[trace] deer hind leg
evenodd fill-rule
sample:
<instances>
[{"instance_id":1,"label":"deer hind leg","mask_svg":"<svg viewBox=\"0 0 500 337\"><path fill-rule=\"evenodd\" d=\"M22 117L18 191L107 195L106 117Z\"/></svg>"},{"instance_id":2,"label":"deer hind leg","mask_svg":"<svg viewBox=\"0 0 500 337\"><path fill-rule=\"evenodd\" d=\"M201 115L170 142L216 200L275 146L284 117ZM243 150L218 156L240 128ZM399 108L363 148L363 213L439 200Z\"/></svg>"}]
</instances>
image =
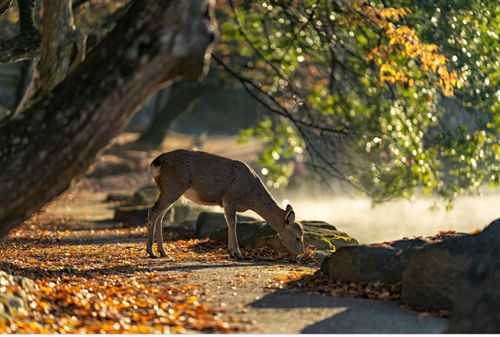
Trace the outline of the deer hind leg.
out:
<instances>
[{"instance_id":1,"label":"deer hind leg","mask_svg":"<svg viewBox=\"0 0 500 337\"><path fill-rule=\"evenodd\" d=\"M154 236L156 232L157 246L158 250L161 256L166 257L170 257L166 252L163 245L162 226L163 217L169 209L170 209L177 199L179 199L183 192L178 193L161 193L158 199L152 207L148 211L148 227L147 248L147 252L151 258L157 258L158 256L154 253L153 248Z\"/></svg>"},{"instance_id":2,"label":"deer hind leg","mask_svg":"<svg viewBox=\"0 0 500 337\"><path fill-rule=\"evenodd\" d=\"M235 203L224 201L223 204L224 208L224 212L228 227L228 247L229 253L232 258L237 258L243 260L244 258L241 253L239 247L237 239L236 226L236 212L237 206Z\"/></svg>"}]
</instances>

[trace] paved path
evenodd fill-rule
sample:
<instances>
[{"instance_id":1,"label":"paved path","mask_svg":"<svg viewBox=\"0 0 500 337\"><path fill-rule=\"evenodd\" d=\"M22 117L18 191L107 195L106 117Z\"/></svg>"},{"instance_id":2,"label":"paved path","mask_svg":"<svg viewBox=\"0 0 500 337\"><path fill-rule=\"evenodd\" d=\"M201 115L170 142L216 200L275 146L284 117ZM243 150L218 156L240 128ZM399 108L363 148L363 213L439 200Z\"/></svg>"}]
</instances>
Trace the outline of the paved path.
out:
<instances>
[{"instance_id":1,"label":"paved path","mask_svg":"<svg viewBox=\"0 0 500 337\"><path fill-rule=\"evenodd\" d=\"M177 265L173 267L180 272L187 272L194 283L201 284L210 291L200 297L215 307L223 305L233 316L247 320L253 325L249 333L285 334L320 333L441 333L447 325L447 320L403 309L393 302L364 299L325 296L317 294L294 293L294 289L267 290L266 286L272 278L280 274L277 264L247 262L230 265ZM240 279L244 274L244 280Z\"/></svg>"}]
</instances>

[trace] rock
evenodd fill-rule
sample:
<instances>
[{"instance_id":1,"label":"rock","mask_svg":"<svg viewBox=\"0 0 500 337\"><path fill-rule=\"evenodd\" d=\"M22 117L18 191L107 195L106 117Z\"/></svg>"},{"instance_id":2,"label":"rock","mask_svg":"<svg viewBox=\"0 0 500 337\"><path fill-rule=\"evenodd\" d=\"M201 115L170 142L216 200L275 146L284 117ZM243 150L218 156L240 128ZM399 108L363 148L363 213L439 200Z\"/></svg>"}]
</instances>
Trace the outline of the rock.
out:
<instances>
[{"instance_id":1,"label":"rock","mask_svg":"<svg viewBox=\"0 0 500 337\"><path fill-rule=\"evenodd\" d=\"M193 203L184 204L183 200L179 200L179 201L175 203L173 207L175 210L174 217L173 221L177 222L188 221L196 221L201 213L206 211L206 208Z\"/></svg>"},{"instance_id":2,"label":"rock","mask_svg":"<svg viewBox=\"0 0 500 337\"><path fill-rule=\"evenodd\" d=\"M115 208L115 212L114 216L113 221L121 222L124 223L125 227L143 226L147 225L148 217L148 212L149 206L144 206L138 205L136 206L120 206ZM165 214L164 221L173 221L174 217L175 209L172 208Z\"/></svg>"},{"instance_id":3,"label":"rock","mask_svg":"<svg viewBox=\"0 0 500 337\"><path fill-rule=\"evenodd\" d=\"M393 284L401 281L403 272L409 257L418 248L429 243L421 239L410 239L408 240L401 240L394 242L392 246L386 245L350 245L338 248L330 257L325 258L321 266L321 270L333 280L337 280L355 282L374 282L379 281L383 283Z\"/></svg>"},{"instance_id":4,"label":"rock","mask_svg":"<svg viewBox=\"0 0 500 337\"><path fill-rule=\"evenodd\" d=\"M349 236L345 233L337 231L335 227L323 221L301 221L304 231L304 241L306 245L312 245L318 250L327 250L331 252L343 246L355 244L359 244L358 240ZM240 246L249 246L255 248L259 248L267 245L277 252L290 252L284 245L276 230L267 223L262 221L237 222L237 235ZM217 226L220 228L209 237L214 240L223 240L227 242L228 232L224 217L220 217L214 216L214 223L210 228Z\"/></svg>"},{"instance_id":5,"label":"rock","mask_svg":"<svg viewBox=\"0 0 500 337\"><path fill-rule=\"evenodd\" d=\"M314 246L316 250L326 250L332 252L344 246L353 245L359 245L359 241L344 232L338 231L336 227L323 221L306 220L298 222L304 227L304 244Z\"/></svg>"},{"instance_id":6,"label":"rock","mask_svg":"<svg viewBox=\"0 0 500 337\"><path fill-rule=\"evenodd\" d=\"M240 246L254 246L254 242L258 239L262 237L268 237L273 235L276 235L276 231L270 226L266 223L261 221L247 221L243 222L237 222L237 232L238 242ZM227 242L228 236L227 225L226 227L215 232L210 236L210 239L215 240L222 240Z\"/></svg>"},{"instance_id":7,"label":"rock","mask_svg":"<svg viewBox=\"0 0 500 337\"><path fill-rule=\"evenodd\" d=\"M426 309L451 309L456 299L460 300L457 296L457 292L464 284L468 270L474 265L478 264L500 245L500 218L491 224L478 234L455 237L442 242L427 245L410 256L402 277L402 291L401 300L406 303Z\"/></svg>"},{"instance_id":8,"label":"rock","mask_svg":"<svg viewBox=\"0 0 500 337\"><path fill-rule=\"evenodd\" d=\"M111 202L118 201L123 202L123 205L131 206L142 205L146 205L150 207L155 203L159 195L159 191L156 185L147 185L142 187L137 190L133 194L129 193L109 193L105 201L106 202Z\"/></svg>"},{"instance_id":9,"label":"rock","mask_svg":"<svg viewBox=\"0 0 500 337\"><path fill-rule=\"evenodd\" d=\"M159 191L156 185L148 185L142 187L136 191L131 199L127 200L127 205L147 205L150 207L155 203L159 195Z\"/></svg>"},{"instance_id":10,"label":"rock","mask_svg":"<svg viewBox=\"0 0 500 337\"><path fill-rule=\"evenodd\" d=\"M198 216L196 224L196 235L198 239L201 239L211 237L213 233L217 232L221 229L226 229L226 235L225 240L227 240L227 225L225 217L223 213L207 212L201 212ZM237 214L237 233L240 227L239 224L241 222L255 221L255 219L250 217Z\"/></svg>"},{"instance_id":11,"label":"rock","mask_svg":"<svg viewBox=\"0 0 500 337\"><path fill-rule=\"evenodd\" d=\"M303 221L299 221L299 222L303 227L305 232L313 232L319 234L331 234L331 231L335 231L338 229L333 225L329 224L323 221L311 220L305 220Z\"/></svg>"},{"instance_id":12,"label":"rock","mask_svg":"<svg viewBox=\"0 0 500 337\"><path fill-rule=\"evenodd\" d=\"M448 327L445 332L457 334L465 333L469 334L476 333L483 333L496 334L500 333L500 249L496 249L488 258L478 264L474 264L468 273L465 283L455 294L455 299L451 313Z\"/></svg>"},{"instance_id":13,"label":"rock","mask_svg":"<svg viewBox=\"0 0 500 337\"><path fill-rule=\"evenodd\" d=\"M317 251L329 251L329 253L343 246L360 244L358 240L349 236L345 233L334 230L331 230L329 234L325 231L322 232L325 234L319 234L311 231L311 227L304 226L304 242L306 246L313 245ZM254 248L259 248L267 245L277 252L289 252L276 232L272 227L268 225L273 232L273 234L269 236L259 236L252 242L248 244Z\"/></svg>"},{"instance_id":14,"label":"rock","mask_svg":"<svg viewBox=\"0 0 500 337\"><path fill-rule=\"evenodd\" d=\"M314 255L314 260L315 258L317 262L314 262L318 265L321 266L323 262L325 259L330 257L332 253L330 252L332 251L318 250L317 250Z\"/></svg>"},{"instance_id":15,"label":"rock","mask_svg":"<svg viewBox=\"0 0 500 337\"><path fill-rule=\"evenodd\" d=\"M132 194L122 193L109 193L105 201L106 202L112 202L119 201L121 202L126 201L132 198L133 198L133 196Z\"/></svg>"}]
</instances>

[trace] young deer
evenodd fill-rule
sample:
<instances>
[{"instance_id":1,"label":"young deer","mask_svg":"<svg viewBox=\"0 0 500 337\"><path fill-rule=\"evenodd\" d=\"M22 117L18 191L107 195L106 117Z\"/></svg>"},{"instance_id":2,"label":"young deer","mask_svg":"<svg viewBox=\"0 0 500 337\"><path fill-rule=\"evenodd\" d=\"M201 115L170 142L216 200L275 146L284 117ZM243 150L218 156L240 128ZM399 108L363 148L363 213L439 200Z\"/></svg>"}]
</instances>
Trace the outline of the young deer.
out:
<instances>
[{"instance_id":1,"label":"young deer","mask_svg":"<svg viewBox=\"0 0 500 337\"><path fill-rule=\"evenodd\" d=\"M200 151L177 150L159 155L150 165L150 171L160 191L159 197L155 204L148 211L148 228L147 251L152 258L157 258L153 250L154 233L156 232L157 246L161 256L169 257L163 247L162 230L162 220L164 215L177 200L183 195L188 199L200 205L218 205L224 208L224 212L228 227L228 245L230 256L234 258L243 259L237 240L236 229L236 212L243 212L250 209L254 211L265 219L278 233L287 248L293 253L298 255L304 252L303 229L301 225L295 222L295 213L289 204L284 211L280 208L253 169L243 162Z\"/></svg>"}]
</instances>

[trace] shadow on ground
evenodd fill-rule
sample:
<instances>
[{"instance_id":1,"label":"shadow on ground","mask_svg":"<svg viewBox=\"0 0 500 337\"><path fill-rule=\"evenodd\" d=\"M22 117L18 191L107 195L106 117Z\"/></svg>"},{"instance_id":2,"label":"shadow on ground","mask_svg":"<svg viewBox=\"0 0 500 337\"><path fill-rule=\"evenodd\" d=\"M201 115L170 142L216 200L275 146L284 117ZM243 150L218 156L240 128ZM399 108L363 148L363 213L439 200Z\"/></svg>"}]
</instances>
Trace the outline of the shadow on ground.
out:
<instances>
[{"instance_id":1,"label":"shadow on ground","mask_svg":"<svg viewBox=\"0 0 500 337\"><path fill-rule=\"evenodd\" d=\"M288 294L280 290L253 302L250 306L256 309L285 309L285 313L291 308L303 308L307 310L328 309L329 317L317 321L302 329L301 333L312 334L323 333L441 333L445 328L447 320L402 309L394 302L352 298L326 296L318 294ZM283 316L283 322L288 322Z\"/></svg>"}]
</instances>

